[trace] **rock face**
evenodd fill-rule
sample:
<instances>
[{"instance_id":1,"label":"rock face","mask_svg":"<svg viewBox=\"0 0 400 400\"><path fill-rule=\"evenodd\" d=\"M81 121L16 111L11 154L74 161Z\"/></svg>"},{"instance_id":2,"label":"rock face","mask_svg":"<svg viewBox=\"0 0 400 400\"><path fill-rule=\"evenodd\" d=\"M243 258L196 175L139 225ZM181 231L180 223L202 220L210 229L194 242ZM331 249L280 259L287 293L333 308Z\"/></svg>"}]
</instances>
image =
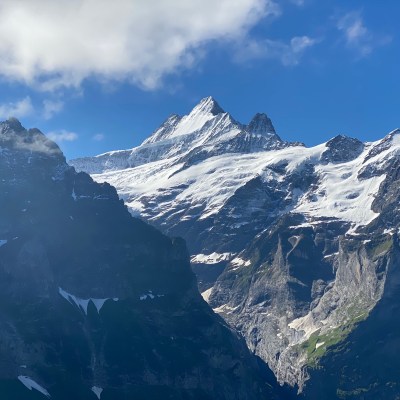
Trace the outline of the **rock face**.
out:
<instances>
[{"instance_id":1,"label":"rock face","mask_svg":"<svg viewBox=\"0 0 400 400\"><path fill-rule=\"evenodd\" d=\"M250 354L243 341L211 310L198 293L195 278L189 267L189 257L183 240L171 240L140 220L132 218L112 186L95 183L86 173L78 173L67 164L59 148L38 130L25 130L16 119L0 123L0 398L5 400L26 399L129 399L275 399L274 384L266 369Z\"/></svg>"},{"instance_id":2,"label":"rock face","mask_svg":"<svg viewBox=\"0 0 400 400\"><path fill-rule=\"evenodd\" d=\"M269 364L280 382L295 386L311 399L324 399L321 389L325 381L330 384L331 392L324 398L372 398L380 390L390 398L400 383L394 372L386 382L382 373L372 374L369 366L387 356L396 371L399 365L391 354L398 344L397 338L390 333L377 333L375 324L385 318L385 325L397 333L396 310L398 305L395 295L390 295L397 286L399 217L399 173L400 131L394 131L378 142L366 143L341 135L321 145L309 148L301 144L284 142L277 135L270 120L261 114L257 115L249 125L241 125L226 113L202 114L198 112L206 98L187 117L175 117L140 146L130 151L129 168L121 168L112 162L115 153L71 162L78 168L92 173L94 180L112 182L133 213L169 234L182 236L187 240L194 270L204 297L219 314L244 336L250 349ZM364 360L365 364L354 366L355 375L345 376L351 358ZM372 350L377 339L391 343L379 352ZM154 158L145 160L137 155L149 150L150 144ZM368 356L360 353L367 343L371 351ZM174 149L172 153L165 152L166 146ZM337 374L337 368L342 368L342 375ZM164 128L167 138L162 140Z\"/></svg>"}]
</instances>

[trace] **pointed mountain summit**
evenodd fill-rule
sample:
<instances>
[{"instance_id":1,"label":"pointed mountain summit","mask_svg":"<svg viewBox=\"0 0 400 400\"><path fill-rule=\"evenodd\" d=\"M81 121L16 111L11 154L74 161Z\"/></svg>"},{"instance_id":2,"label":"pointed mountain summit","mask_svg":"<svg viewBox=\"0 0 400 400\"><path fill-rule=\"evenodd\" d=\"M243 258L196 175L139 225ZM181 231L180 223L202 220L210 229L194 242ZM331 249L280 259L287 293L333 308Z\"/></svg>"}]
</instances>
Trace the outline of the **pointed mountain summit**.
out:
<instances>
[{"instance_id":1,"label":"pointed mountain summit","mask_svg":"<svg viewBox=\"0 0 400 400\"><path fill-rule=\"evenodd\" d=\"M252 119L248 125L247 128L248 131L254 134L262 134L260 135L272 134L277 136L276 133L275 129L270 118L264 113L257 113Z\"/></svg>"},{"instance_id":2,"label":"pointed mountain summit","mask_svg":"<svg viewBox=\"0 0 400 400\"><path fill-rule=\"evenodd\" d=\"M226 113L225 112L215 99L211 96L209 96L204 98L195 106L190 114L196 114L203 113L207 114L209 113L215 116L222 113Z\"/></svg>"},{"instance_id":3,"label":"pointed mountain summit","mask_svg":"<svg viewBox=\"0 0 400 400\"><path fill-rule=\"evenodd\" d=\"M138 147L128 150L114 151L97 156L72 160L71 164L79 170L94 174L112 170L120 170L135 167L152 162L169 159L174 162L182 163L187 167L208 158L230 153L238 153L238 154L277 150L282 148L299 144L285 142L277 135L271 120L266 114L260 113L256 114L247 126L237 121L227 112L223 109L213 97L209 96L204 98L187 114L183 116L173 114L166 119L158 129Z\"/></svg>"}]
</instances>

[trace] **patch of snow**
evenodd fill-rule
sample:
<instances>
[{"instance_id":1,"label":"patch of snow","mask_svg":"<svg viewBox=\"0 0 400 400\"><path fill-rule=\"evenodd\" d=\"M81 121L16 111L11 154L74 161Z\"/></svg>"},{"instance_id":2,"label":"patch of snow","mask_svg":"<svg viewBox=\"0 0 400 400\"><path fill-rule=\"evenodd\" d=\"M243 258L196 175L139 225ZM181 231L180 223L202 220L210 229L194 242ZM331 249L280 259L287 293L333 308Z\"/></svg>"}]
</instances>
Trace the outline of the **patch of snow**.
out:
<instances>
[{"instance_id":1,"label":"patch of snow","mask_svg":"<svg viewBox=\"0 0 400 400\"><path fill-rule=\"evenodd\" d=\"M2 240L0 240L0 247L4 246L8 241L4 239Z\"/></svg>"},{"instance_id":2,"label":"patch of snow","mask_svg":"<svg viewBox=\"0 0 400 400\"><path fill-rule=\"evenodd\" d=\"M385 229L383 233L384 234L389 234L393 235L395 233L395 229L393 228L391 229Z\"/></svg>"},{"instance_id":3,"label":"patch of snow","mask_svg":"<svg viewBox=\"0 0 400 400\"><path fill-rule=\"evenodd\" d=\"M227 304L224 304L220 306L213 309L214 312L217 313L224 313L229 314L233 312L234 311L239 308L239 306L233 307L228 306Z\"/></svg>"},{"instance_id":4,"label":"patch of snow","mask_svg":"<svg viewBox=\"0 0 400 400\"><path fill-rule=\"evenodd\" d=\"M245 266L246 267L251 265L251 261L250 260L246 260L239 257L237 257L231 261L231 265L236 266L234 267L238 267Z\"/></svg>"},{"instance_id":5,"label":"patch of snow","mask_svg":"<svg viewBox=\"0 0 400 400\"><path fill-rule=\"evenodd\" d=\"M30 390L34 389L41 393L45 396L49 398L51 397L48 391L32 379L30 377L21 375L17 377L19 378L18 379L24 386Z\"/></svg>"},{"instance_id":6,"label":"patch of snow","mask_svg":"<svg viewBox=\"0 0 400 400\"><path fill-rule=\"evenodd\" d=\"M216 264L220 262L229 260L232 255L230 254L232 253L220 253L214 252L208 255L204 254L200 254L194 255L191 258L191 262L194 264Z\"/></svg>"},{"instance_id":7,"label":"patch of snow","mask_svg":"<svg viewBox=\"0 0 400 400\"><path fill-rule=\"evenodd\" d=\"M324 259L332 257L339 255L339 252L335 252L324 256Z\"/></svg>"},{"instance_id":8,"label":"patch of snow","mask_svg":"<svg viewBox=\"0 0 400 400\"><path fill-rule=\"evenodd\" d=\"M317 349L325 344L325 342L317 342L316 346L316 350Z\"/></svg>"},{"instance_id":9,"label":"patch of snow","mask_svg":"<svg viewBox=\"0 0 400 400\"><path fill-rule=\"evenodd\" d=\"M102 392L103 392L103 388L97 387L98 386L94 386L91 388L92 392L94 392L98 399L100 400Z\"/></svg>"},{"instance_id":10,"label":"patch of snow","mask_svg":"<svg viewBox=\"0 0 400 400\"><path fill-rule=\"evenodd\" d=\"M92 301L96 308L98 313L100 313L100 311L104 304L108 299L109 298L104 298L106 299L89 299Z\"/></svg>"},{"instance_id":11,"label":"patch of snow","mask_svg":"<svg viewBox=\"0 0 400 400\"><path fill-rule=\"evenodd\" d=\"M160 294L155 295L151 290L147 293L143 294L139 296L139 300L142 301L146 300L147 299L152 299L150 300L157 298L163 297L166 295Z\"/></svg>"},{"instance_id":12,"label":"patch of snow","mask_svg":"<svg viewBox=\"0 0 400 400\"><path fill-rule=\"evenodd\" d=\"M201 295L206 302L208 302L212 291L212 287L210 288L205 291L201 293Z\"/></svg>"},{"instance_id":13,"label":"patch of snow","mask_svg":"<svg viewBox=\"0 0 400 400\"><path fill-rule=\"evenodd\" d=\"M309 313L306 316L298 318L294 320L290 323L289 322L288 327L295 330L298 332L304 331L304 335L303 339L305 340L309 338L310 337L312 333L316 332L319 328L316 326L312 317Z\"/></svg>"},{"instance_id":14,"label":"patch of snow","mask_svg":"<svg viewBox=\"0 0 400 400\"><path fill-rule=\"evenodd\" d=\"M104 304L107 300L118 301L118 298L103 298L105 299L96 298L82 299L67 292L60 287L59 288L59 294L69 302L69 303L73 305L75 304L78 308L83 310L83 311L87 316L89 302L91 301L93 303L97 310L97 311L99 315L100 311Z\"/></svg>"}]
</instances>

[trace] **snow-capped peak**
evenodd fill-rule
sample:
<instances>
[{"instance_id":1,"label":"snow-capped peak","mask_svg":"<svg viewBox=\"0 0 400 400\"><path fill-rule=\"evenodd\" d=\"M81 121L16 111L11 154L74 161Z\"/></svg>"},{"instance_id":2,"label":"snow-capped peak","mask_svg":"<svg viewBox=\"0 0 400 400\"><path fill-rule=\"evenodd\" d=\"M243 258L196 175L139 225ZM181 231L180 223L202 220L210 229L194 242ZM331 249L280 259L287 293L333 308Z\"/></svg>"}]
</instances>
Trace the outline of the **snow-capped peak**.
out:
<instances>
[{"instance_id":1,"label":"snow-capped peak","mask_svg":"<svg viewBox=\"0 0 400 400\"><path fill-rule=\"evenodd\" d=\"M211 114L215 116L217 115L225 112L213 97L209 96L204 98L195 106L190 114Z\"/></svg>"},{"instance_id":2,"label":"snow-capped peak","mask_svg":"<svg viewBox=\"0 0 400 400\"><path fill-rule=\"evenodd\" d=\"M214 98L206 96L188 114L182 117L178 115L172 115L146 140L139 146L130 150L106 153L96 157L72 160L71 164L78 170L83 170L89 173L100 173L110 170L120 170L167 159L174 163L183 163L185 167L206 158L229 153L252 153L263 151L280 149L288 146L299 145L283 141L276 133L272 123L266 114L256 114L247 126L237 121L228 113L221 108Z\"/></svg>"},{"instance_id":3,"label":"snow-capped peak","mask_svg":"<svg viewBox=\"0 0 400 400\"><path fill-rule=\"evenodd\" d=\"M219 115L225 113L224 111L212 97L206 97L201 100L192 110L189 114L182 117L175 114L171 115L148 139L143 142L143 145L159 142L189 134L201 130L205 124Z\"/></svg>"}]
</instances>

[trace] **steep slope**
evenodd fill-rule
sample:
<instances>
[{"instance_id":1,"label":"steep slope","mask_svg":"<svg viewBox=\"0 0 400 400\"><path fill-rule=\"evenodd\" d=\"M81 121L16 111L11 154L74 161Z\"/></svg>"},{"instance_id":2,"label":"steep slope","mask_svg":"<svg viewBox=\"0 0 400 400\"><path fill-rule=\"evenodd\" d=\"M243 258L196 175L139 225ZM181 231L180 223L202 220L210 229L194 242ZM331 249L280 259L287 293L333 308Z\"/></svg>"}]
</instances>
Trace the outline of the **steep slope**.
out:
<instances>
[{"instance_id":1,"label":"steep slope","mask_svg":"<svg viewBox=\"0 0 400 400\"><path fill-rule=\"evenodd\" d=\"M189 256L182 240L171 240L140 220L132 218L112 187L107 184L96 184L86 173L77 173L66 162L59 148L38 130L26 130L14 119L0 123L0 394L1 400L30 399L133 399L273 399L273 381L266 385L263 380L268 372L260 367L241 340L214 314L198 293L194 276L189 267Z\"/></svg>"},{"instance_id":2,"label":"steep slope","mask_svg":"<svg viewBox=\"0 0 400 400\"><path fill-rule=\"evenodd\" d=\"M73 161L78 168L97 164L94 180L111 182L126 201L132 212L166 232L182 236L187 240L192 257L192 267L196 273L204 297L217 312L246 338L249 348L269 364L281 383L286 382L303 390L310 377L324 375L318 368L329 365L330 355L334 350L339 364L345 360L345 347L341 346L356 332L362 333L360 322L374 327L374 317L387 295L389 286L396 282L397 258L396 247L399 224L397 179L400 148L400 131L396 130L377 142L363 143L356 139L340 135L323 144L310 148L297 143L286 143L277 136L268 118L257 115L252 122L241 130L233 139L209 144L206 139L210 134L208 122L196 125L196 147L190 151L184 145L186 138L182 133L173 139L175 148L183 147L172 156L155 157L150 162L134 164L135 155L158 135L157 131L144 145L132 150L133 158L129 167L124 169L110 169L95 158ZM250 131L253 144L260 135L263 144L252 147L245 145ZM373 379L364 366L359 366L367 381ZM223 131L214 130L212 137L223 137ZM360 346L353 345L355 358ZM378 336L372 335L369 341L380 340ZM338 382L331 385L341 391ZM327 376L335 370L327 368ZM242 145L229 146L233 141Z\"/></svg>"}]
</instances>

